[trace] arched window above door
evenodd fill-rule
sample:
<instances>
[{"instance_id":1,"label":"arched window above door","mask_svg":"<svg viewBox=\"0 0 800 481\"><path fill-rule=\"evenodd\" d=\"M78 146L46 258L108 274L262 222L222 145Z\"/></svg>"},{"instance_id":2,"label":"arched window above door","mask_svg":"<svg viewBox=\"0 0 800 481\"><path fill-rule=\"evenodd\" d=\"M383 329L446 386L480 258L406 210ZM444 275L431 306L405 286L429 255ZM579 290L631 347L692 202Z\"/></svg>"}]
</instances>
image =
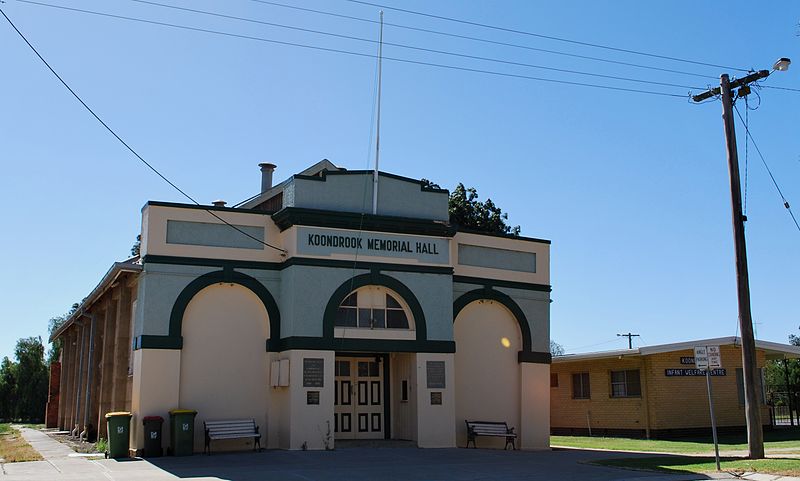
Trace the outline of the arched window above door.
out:
<instances>
[{"instance_id":1,"label":"arched window above door","mask_svg":"<svg viewBox=\"0 0 800 481\"><path fill-rule=\"evenodd\" d=\"M405 330L414 330L414 319L408 306L398 294L388 288L380 286L364 286L352 292L346 296L337 309L334 327L343 328Z\"/></svg>"}]
</instances>

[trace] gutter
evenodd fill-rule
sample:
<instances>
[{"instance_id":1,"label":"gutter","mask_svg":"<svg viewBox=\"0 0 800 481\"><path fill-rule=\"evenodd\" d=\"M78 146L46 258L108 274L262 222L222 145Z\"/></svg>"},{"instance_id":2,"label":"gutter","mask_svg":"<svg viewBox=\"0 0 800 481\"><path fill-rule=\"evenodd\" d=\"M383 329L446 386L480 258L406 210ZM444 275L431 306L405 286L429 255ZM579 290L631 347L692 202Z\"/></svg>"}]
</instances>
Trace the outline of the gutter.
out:
<instances>
[{"instance_id":1,"label":"gutter","mask_svg":"<svg viewBox=\"0 0 800 481\"><path fill-rule=\"evenodd\" d=\"M109 269L98 284L84 300L80 304L74 313L68 318L66 322L53 333L49 339L51 343L60 336L81 317L85 315L87 310L106 292L119 277L122 273L138 273L142 271L142 265L133 263L134 260L138 261L138 256L128 261L122 262L115 262Z\"/></svg>"}]
</instances>

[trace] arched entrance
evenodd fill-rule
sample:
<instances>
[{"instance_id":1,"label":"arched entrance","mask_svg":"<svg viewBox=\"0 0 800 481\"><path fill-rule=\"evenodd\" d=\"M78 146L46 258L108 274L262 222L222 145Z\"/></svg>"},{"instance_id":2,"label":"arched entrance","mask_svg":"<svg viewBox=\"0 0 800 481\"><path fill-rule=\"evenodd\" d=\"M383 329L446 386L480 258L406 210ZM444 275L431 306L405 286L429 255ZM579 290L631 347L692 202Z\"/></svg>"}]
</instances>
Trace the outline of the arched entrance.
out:
<instances>
[{"instance_id":1,"label":"arched entrance","mask_svg":"<svg viewBox=\"0 0 800 481\"><path fill-rule=\"evenodd\" d=\"M492 421L504 421L520 432L520 366L518 362L518 352L523 349L523 337L517 319L507 307L496 300L478 299L463 306L456 314L454 325L454 337L456 344L455 362L456 440L458 446L464 446L466 442L465 420ZM504 440L499 438L480 438L481 447L504 447Z\"/></svg>"},{"instance_id":2,"label":"arched entrance","mask_svg":"<svg viewBox=\"0 0 800 481\"><path fill-rule=\"evenodd\" d=\"M183 341L181 356L179 400L180 407L199 411L195 426L195 451L202 450L204 442L202 424L204 420L253 418L260 427L262 433L267 433L269 397L269 363L264 341L269 337L269 316L263 302L253 291L239 284L217 283L203 288L191 298L183 315L181 330ZM242 449L244 440L215 444L215 450L224 449L228 443L232 449Z\"/></svg>"}]
</instances>

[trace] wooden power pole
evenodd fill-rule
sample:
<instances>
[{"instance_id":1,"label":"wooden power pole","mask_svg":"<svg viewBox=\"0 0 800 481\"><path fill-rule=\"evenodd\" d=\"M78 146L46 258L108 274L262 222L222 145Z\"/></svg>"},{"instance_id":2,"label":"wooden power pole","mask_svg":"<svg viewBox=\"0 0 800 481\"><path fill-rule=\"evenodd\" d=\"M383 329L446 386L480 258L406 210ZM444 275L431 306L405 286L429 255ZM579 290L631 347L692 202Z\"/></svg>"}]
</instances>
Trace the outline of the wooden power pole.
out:
<instances>
[{"instance_id":1,"label":"wooden power pole","mask_svg":"<svg viewBox=\"0 0 800 481\"><path fill-rule=\"evenodd\" d=\"M741 336L744 394L749 456L752 460L765 458L759 396L757 390L759 375L756 363L756 355L750 301L749 281L744 226L745 218L742 211L742 202L738 155L735 132L732 89L740 89L737 95L742 96L749 94L749 84L768 77L772 73L767 70L761 70L731 82L727 73L720 76L720 86L691 97L696 103L717 96L721 96L731 195L731 208L734 239L739 319ZM782 58L775 65L772 71L788 69L790 59Z\"/></svg>"},{"instance_id":2,"label":"wooden power pole","mask_svg":"<svg viewBox=\"0 0 800 481\"><path fill-rule=\"evenodd\" d=\"M764 450L760 406L757 390L758 371L756 364L756 354L751 312L748 270L742 204L738 154L736 141L731 86L728 75L723 73L720 83L723 111L723 119L730 181L733 231L734 237L738 303L742 350L744 395L749 457L753 459L762 459L765 455Z\"/></svg>"}]
</instances>

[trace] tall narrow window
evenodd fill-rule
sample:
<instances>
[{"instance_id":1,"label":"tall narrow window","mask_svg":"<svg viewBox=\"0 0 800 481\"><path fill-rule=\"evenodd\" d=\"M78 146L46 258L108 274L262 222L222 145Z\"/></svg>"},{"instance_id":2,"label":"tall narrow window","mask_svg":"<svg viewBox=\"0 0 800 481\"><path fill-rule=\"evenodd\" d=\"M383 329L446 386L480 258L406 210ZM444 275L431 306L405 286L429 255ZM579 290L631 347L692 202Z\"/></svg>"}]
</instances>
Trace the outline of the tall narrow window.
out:
<instances>
[{"instance_id":1,"label":"tall narrow window","mask_svg":"<svg viewBox=\"0 0 800 481\"><path fill-rule=\"evenodd\" d=\"M590 399L590 379L588 371L583 373L576 373L572 374L572 399Z\"/></svg>"}]
</instances>

